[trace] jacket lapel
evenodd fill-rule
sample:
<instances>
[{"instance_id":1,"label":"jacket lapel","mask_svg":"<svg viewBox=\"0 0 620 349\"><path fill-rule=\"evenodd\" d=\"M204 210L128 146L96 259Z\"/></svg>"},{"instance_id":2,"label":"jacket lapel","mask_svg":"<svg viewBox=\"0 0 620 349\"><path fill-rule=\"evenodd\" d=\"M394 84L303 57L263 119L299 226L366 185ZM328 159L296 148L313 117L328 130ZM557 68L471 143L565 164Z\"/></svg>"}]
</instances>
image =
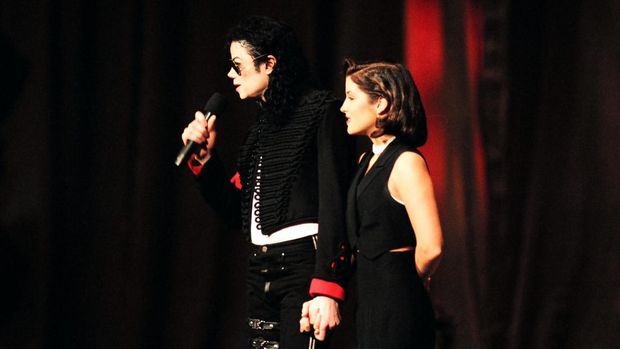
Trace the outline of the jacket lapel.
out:
<instances>
[{"instance_id":1,"label":"jacket lapel","mask_svg":"<svg viewBox=\"0 0 620 349\"><path fill-rule=\"evenodd\" d=\"M358 192L360 195L366 190L370 183L374 180L378 173L380 173L380 169L390 160L398 148L396 145L398 140L394 140L393 142L388 145L386 149L382 152L372 167L364 177L360 180Z\"/></svg>"},{"instance_id":2,"label":"jacket lapel","mask_svg":"<svg viewBox=\"0 0 620 349\"><path fill-rule=\"evenodd\" d=\"M363 178L365 170L372 155L371 153L366 153L358 165L357 171L350 185L347 197L347 209L346 218L348 235L350 240L351 246L355 245L355 240L357 236L357 225L358 221L357 216L357 188L361 179Z\"/></svg>"}]
</instances>

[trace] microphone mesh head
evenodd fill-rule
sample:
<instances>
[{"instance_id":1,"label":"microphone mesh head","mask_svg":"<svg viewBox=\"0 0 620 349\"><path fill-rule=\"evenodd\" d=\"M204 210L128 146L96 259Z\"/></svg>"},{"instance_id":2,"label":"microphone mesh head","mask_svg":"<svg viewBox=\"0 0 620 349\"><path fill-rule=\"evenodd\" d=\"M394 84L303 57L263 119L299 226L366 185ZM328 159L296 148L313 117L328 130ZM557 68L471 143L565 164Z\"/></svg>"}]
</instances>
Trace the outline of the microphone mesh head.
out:
<instances>
[{"instance_id":1,"label":"microphone mesh head","mask_svg":"<svg viewBox=\"0 0 620 349\"><path fill-rule=\"evenodd\" d=\"M224 110L225 106L225 97L221 94L217 92L216 91L209 99L206 104L204 108L204 112L214 114L220 116L221 112Z\"/></svg>"}]
</instances>

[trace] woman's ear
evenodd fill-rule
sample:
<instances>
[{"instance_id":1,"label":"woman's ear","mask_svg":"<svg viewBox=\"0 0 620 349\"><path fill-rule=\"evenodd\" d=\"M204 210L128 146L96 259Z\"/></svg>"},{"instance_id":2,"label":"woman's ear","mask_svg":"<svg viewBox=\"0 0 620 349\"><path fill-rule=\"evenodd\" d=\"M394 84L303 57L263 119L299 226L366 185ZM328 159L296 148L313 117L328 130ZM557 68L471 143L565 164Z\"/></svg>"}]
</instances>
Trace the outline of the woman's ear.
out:
<instances>
[{"instance_id":1,"label":"woman's ear","mask_svg":"<svg viewBox=\"0 0 620 349\"><path fill-rule=\"evenodd\" d=\"M266 60L265 65L266 72L268 75L272 73L277 63L277 59L276 57L272 55L268 55Z\"/></svg>"},{"instance_id":2,"label":"woman's ear","mask_svg":"<svg viewBox=\"0 0 620 349\"><path fill-rule=\"evenodd\" d=\"M379 97L377 101L376 107L377 115L381 115L387 113L388 103L386 99L382 97Z\"/></svg>"}]
</instances>

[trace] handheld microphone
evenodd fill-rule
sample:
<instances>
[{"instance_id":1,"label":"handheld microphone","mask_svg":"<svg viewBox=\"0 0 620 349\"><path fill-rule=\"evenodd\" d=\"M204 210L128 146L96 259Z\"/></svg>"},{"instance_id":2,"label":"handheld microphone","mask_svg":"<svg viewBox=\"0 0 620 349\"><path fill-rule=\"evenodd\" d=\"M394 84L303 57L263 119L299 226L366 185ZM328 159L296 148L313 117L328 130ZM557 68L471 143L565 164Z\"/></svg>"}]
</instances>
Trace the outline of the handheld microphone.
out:
<instances>
[{"instance_id":1,"label":"handheld microphone","mask_svg":"<svg viewBox=\"0 0 620 349\"><path fill-rule=\"evenodd\" d=\"M216 92L210 97L205 106L203 111L205 115L207 122L211 115L220 115L224 108L225 104L225 100L224 96ZM177 156L175 161L175 165L178 166L182 163L187 161L190 155L198 152L200 148L200 144L189 140L179 152Z\"/></svg>"}]
</instances>

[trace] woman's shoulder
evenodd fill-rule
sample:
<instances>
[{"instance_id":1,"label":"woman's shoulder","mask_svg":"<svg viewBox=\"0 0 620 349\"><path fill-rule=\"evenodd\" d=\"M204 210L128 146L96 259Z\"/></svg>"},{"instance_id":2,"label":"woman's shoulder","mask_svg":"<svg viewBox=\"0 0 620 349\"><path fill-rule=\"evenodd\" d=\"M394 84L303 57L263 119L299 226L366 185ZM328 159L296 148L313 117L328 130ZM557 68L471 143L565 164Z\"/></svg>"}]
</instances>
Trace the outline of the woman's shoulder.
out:
<instances>
[{"instance_id":1,"label":"woman's shoulder","mask_svg":"<svg viewBox=\"0 0 620 349\"><path fill-rule=\"evenodd\" d=\"M399 137L393 142L393 146L397 149L395 151L397 158L404 154L409 154L404 156L408 157L413 156L425 160L425 158L421 151L416 147L412 145L405 139Z\"/></svg>"},{"instance_id":2,"label":"woman's shoulder","mask_svg":"<svg viewBox=\"0 0 620 349\"><path fill-rule=\"evenodd\" d=\"M415 147L411 147L407 148L403 148L401 152L399 152L394 161L392 172L396 177L405 181L405 182L410 181L421 174L428 175L428 168L426 160L420 152Z\"/></svg>"},{"instance_id":3,"label":"woman's shoulder","mask_svg":"<svg viewBox=\"0 0 620 349\"><path fill-rule=\"evenodd\" d=\"M421 152L420 152L415 148L405 148L400 151L395 160L396 163L416 164L420 163L423 164L427 163L425 159Z\"/></svg>"}]
</instances>

